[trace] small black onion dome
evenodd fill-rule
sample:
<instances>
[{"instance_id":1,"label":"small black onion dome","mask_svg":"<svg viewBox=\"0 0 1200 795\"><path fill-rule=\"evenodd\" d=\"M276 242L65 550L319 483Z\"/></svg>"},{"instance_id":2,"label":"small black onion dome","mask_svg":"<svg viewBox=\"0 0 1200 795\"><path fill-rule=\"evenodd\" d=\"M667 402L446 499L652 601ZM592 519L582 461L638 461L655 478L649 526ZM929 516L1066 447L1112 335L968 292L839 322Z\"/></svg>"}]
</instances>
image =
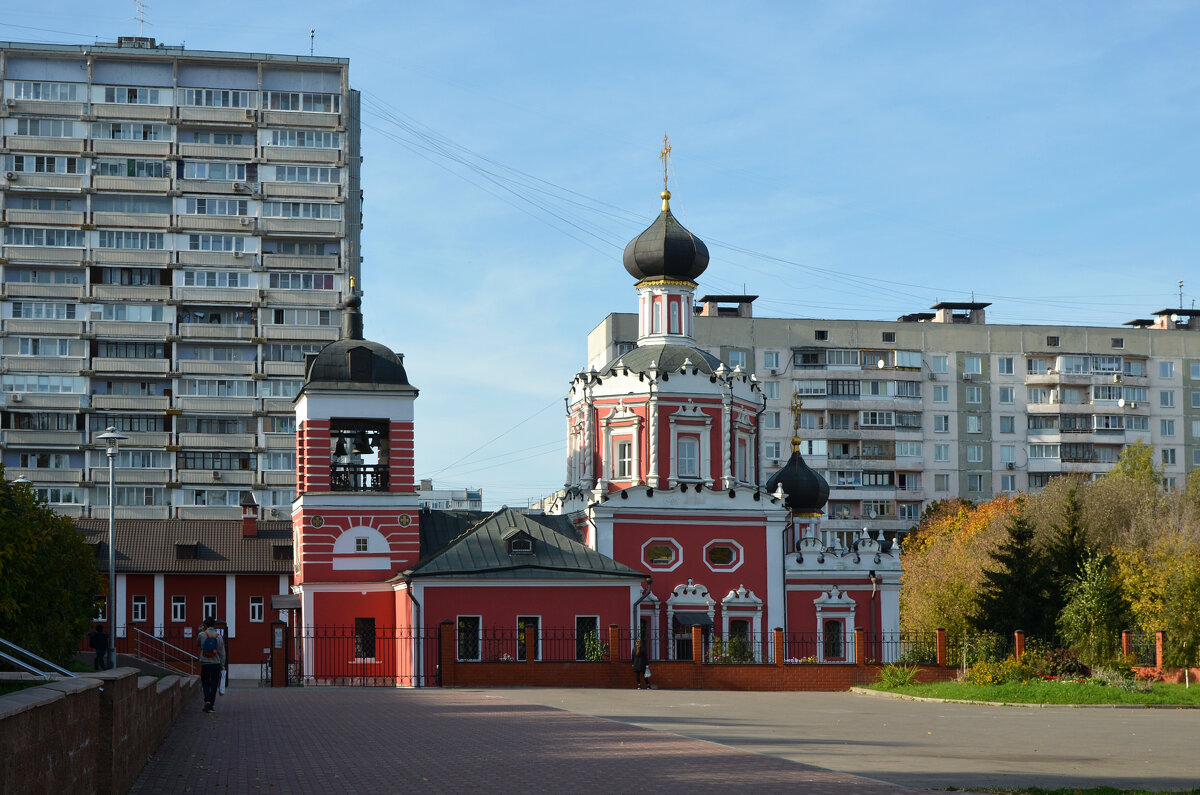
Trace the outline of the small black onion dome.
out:
<instances>
[{"instance_id":1,"label":"small black onion dome","mask_svg":"<svg viewBox=\"0 0 1200 795\"><path fill-rule=\"evenodd\" d=\"M326 345L307 364L304 388L329 389L351 391L388 391L393 390L416 391L409 383L403 364L402 358L385 345L362 338L361 298L355 293L346 301L343 317L343 339Z\"/></svg>"},{"instance_id":2,"label":"small black onion dome","mask_svg":"<svg viewBox=\"0 0 1200 795\"><path fill-rule=\"evenodd\" d=\"M652 224L626 246L623 256L623 263L627 271L639 281L662 278L694 282L706 269L709 261L709 252L703 241L693 235L676 220L669 207L670 192L665 190L661 194L663 201L663 210Z\"/></svg>"},{"instance_id":3,"label":"small black onion dome","mask_svg":"<svg viewBox=\"0 0 1200 795\"><path fill-rule=\"evenodd\" d=\"M766 484L767 493L774 494L781 485L785 496L785 503L793 514L818 514L822 512L829 495L829 484L823 476L809 467L798 450L798 445L794 445L792 455L783 467L770 476Z\"/></svg>"}]
</instances>

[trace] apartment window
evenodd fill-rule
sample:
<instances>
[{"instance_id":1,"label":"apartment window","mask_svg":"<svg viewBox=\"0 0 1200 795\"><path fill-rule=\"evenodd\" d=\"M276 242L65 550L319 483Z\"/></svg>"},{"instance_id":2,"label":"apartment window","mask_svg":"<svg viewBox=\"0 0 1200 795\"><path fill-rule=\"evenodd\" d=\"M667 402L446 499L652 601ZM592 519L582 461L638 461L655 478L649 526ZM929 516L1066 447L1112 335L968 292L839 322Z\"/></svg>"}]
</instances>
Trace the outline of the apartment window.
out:
<instances>
[{"instance_id":1,"label":"apartment window","mask_svg":"<svg viewBox=\"0 0 1200 795\"><path fill-rule=\"evenodd\" d=\"M1161 462L1165 465L1174 465L1176 462L1176 452L1175 448L1163 448L1161 451Z\"/></svg>"},{"instance_id":2,"label":"apartment window","mask_svg":"<svg viewBox=\"0 0 1200 795\"><path fill-rule=\"evenodd\" d=\"M210 132L197 132L192 133L193 142L197 143L221 145L251 145L254 141L253 137L248 133Z\"/></svg>"},{"instance_id":3,"label":"apartment window","mask_svg":"<svg viewBox=\"0 0 1200 795\"><path fill-rule=\"evenodd\" d=\"M297 202L270 201L262 203L262 216L269 217L308 219L339 220L341 216L341 206L337 204L318 202Z\"/></svg>"},{"instance_id":4,"label":"apartment window","mask_svg":"<svg viewBox=\"0 0 1200 795\"><path fill-rule=\"evenodd\" d=\"M933 428L934 432L949 432L950 429L949 424L949 415L934 415L934 423Z\"/></svg>"},{"instance_id":5,"label":"apartment window","mask_svg":"<svg viewBox=\"0 0 1200 795\"><path fill-rule=\"evenodd\" d=\"M814 336L815 340L820 341L828 341L828 330L814 330Z\"/></svg>"},{"instance_id":6,"label":"apartment window","mask_svg":"<svg viewBox=\"0 0 1200 795\"><path fill-rule=\"evenodd\" d=\"M1015 418L1012 416L999 416L999 433L1015 433Z\"/></svg>"},{"instance_id":7,"label":"apartment window","mask_svg":"<svg viewBox=\"0 0 1200 795\"><path fill-rule=\"evenodd\" d=\"M1160 407L1169 408L1173 408L1175 405L1175 393L1171 390L1160 390Z\"/></svg>"},{"instance_id":8,"label":"apartment window","mask_svg":"<svg viewBox=\"0 0 1200 795\"><path fill-rule=\"evenodd\" d=\"M896 339L896 335L895 332L886 332L882 332L881 338L883 343L895 343Z\"/></svg>"},{"instance_id":9,"label":"apartment window","mask_svg":"<svg viewBox=\"0 0 1200 795\"><path fill-rule=\"evenodd\" d=\"M284 166L280 165L274 167L274 180L285 182L312 183L340 183L340 170L336 168L308 166Z\"/></svg>"},{"instance_id":10,"label":"apartment window","mask_svg":"<svg viewBox=\"0 0 1200 795\"><path fill-rule=\"evenodd\" d=\"M896 441L896 457L920 457L922 454L922 446L920 442L906 441Z\"/></svg>"},{"instance_id":11,"label":"apartment window","mask_svg":"<svg viewBox=\"0 0 1200 795\"><path fill-rule=\"evenodd\" d=\"M1013 404L1015 401L1015 387L1000 387L998 391L998 402L1001 404Z\"/></svg>"},{"instance_id":12,"label":"apartment window","mask_svg":"<svg viewBox=\"0 0 1200 795\"><path fill-rule=\"evenodd\" d=\"M1200 362L1192 362L1190 365L1190 377L1194 380L1200 380Z\"/></svg>"},{"instance_id":13,"label":"apartment window","mask_svg":"<svg viewBox=\"0 0 1200 795\"><path fill-rule=\"evenodd\" d=\"M968 415L967 418L966 429L967 433L982 433L982 417L979 415Z\"/></svg>"},{"instance_id":14,"label":"apartment window","mask_svg":"<svg viewBox=\"0 0 1200 795\"><path fill-rule=\"evenodd\" d=\"M773 442L768 442L764 443L764 457L771 460L778 461L781 457L781 443L777 441Z\"/></svg>"},{"instance_id":15,"label":"apartment window","mask_svg":"<svg viewBox=\"0 0 1200 795\"><path fill-rule=\"evenodd\" d=\"M265 605L265 598L262 596L251 596L249 599L249 621L253 623L260 623L264 621Z\"/></svg>"},{"instance_id":16,"label":"apartment window","mask_svg":"<svg viewBox=\"0 0 1200 795\"><path fill-rule=\"evenodd\" d=\"M828 396L852 397L856 397L860 395L860 382L856 380L829 380L826 385L826 391Z\"/></svg>"},{"instance_id":17,"label":"apartment window","mask_svg":"<svg viewBox=\"0 0 1200 795\"><path fill-rule=\"evenodd\" d=\"M179 104L188 106L201 107L253 108L255 104L254 97L255 92L246 90L208 89L191 88L178 90Z\"/></svg>"},{"instance_id":18,"label":"apartment window","mask_svg":"<svg viewBox=\"0 0 1200 795\"><path fill-rule=\"evenodd\" d=\"M334 132L277 129L268 132L266 144L272 146L307 148L338 149L341 145L341 134Z\"/></svg>"},{"instance_id":19,"label":"apartment window","mask_svg":"<svg viewBox=\"0 0 1200 795\"><path fill-rule=\"evenodd\" d=\"M699 478L699 440L694 437L682 437L678 439L676 462L678 475L682 478Z\"/></svg>"},{"instance_id":20,"label":"apartment window","mask_svg":"<svg viewBox=\"0 0 1200 795\"><path fill-rule=\"evenodd\" d=\"M1030 444L1028 447L1028 457L1031 459L1059 459L1060 447L1058 444Z\"/></svg>"},{"instance_id":21,"label":"apartment window","mask_svg":"<svg viewBox=\"0 0 1200 795\"><path fill-rule=\"evenodd\" d=\"M1111 347L1114 349L1120 349L1124 347L1124 342L1123 338L1119 337L1111 338Z\"/></svg>"},{"instance_id":22,"label":"apartment window","mask_svg":"<svg viewBox=\"0 0 1200 795\"><path fill-rule=\"evenodd\" d=\"M194 161L187 161L184 165L183 178L188 179L223 181L246 181L246 165L242 163Z\"/></svg>"},{"instance_id":23,"label":"apartment window","mask_svg":"<svg viewBox=\"0 0 1200 795\"><path fill-rule=\"evenodd\" d=\"M1192 454L1193 462L1192 467L1200 467L1200 449L1194 449Z\"/></svg>"},{"instance_id":24,"label":"apartment window","mask_svg":"<svg viewBox=\"0 0 1200 795\"><path fill-rule=\"evenodd\" d=\"M1006 464L1015 463L1015 445L1000 445L999 450L1000 462Z\"/></svg>"},{"instance_id":25,"label":"apartment window","mask_svg":"<svg viewBox=\"0 0 1200 795\"><path fill-rule=\"evenodd\" d=\"M731 351L729 354L729 364L730 368L740 367L745 370L746 364L746 353L743 351Z\"/></svg>"},{"instance_id":26,"label":"apartment window","mask_svg":"<svg viewBox=\"0 0 1200 795\"><path fill-rule=\"evenodd\" d=\"M1122 369L1125 375L1130 376L1135 376L1140 377L1145 375L1145 362L1138 360L1129 360L1127 359L1123 361Z\"/></svg>"},{"instance_id":27,"label":"apartment window","mask_svg":"<svg viewBox=\"0 0 1200 795\"><path fill-rule=\"evenodd\" d=\"M967 476L967 488L968 492L978 493L984 491L984 486L983 475L979 474L971 474Z\"/></svg>"},{"instance_id":28,"label":"apartment window","mask_svg":"<svg viewBox=\"0 0 1200 795\"><path fill-rule=\"evenodd\" d=\"M969 404L982 404L982 387L978 386L969 386L965 388L965 402Z\"/></svg>"},{"instance_id":29,"label":"apartment window","mask_svg":"<svg viewBox=\"0 0 1200 795\"><path fill-rule=\"evenodd\" d=\"M949 462L950 458L950 446L947 444L935 444L934 449L934 458L935 462Z\"/></svg>"},{"instance_id":30,"label":"apartment window","mask_svg":"<svg viewBox=\"0 0 1200 795\"><path fill-rule=\"evenodd\" d=\"M934 385L933 390L933 403L948 403L949 397L949 389L948 385Z\"/></svg>"},{"instance_id":31,"label":"apartment window","mask_svg":"<svg viewBox=\"0 0 1200 795\"><path fill-rule=\"evenodd\" d=\"M3 159L4 169L22 173L81 173L80 168L81 158L73 157L61 157L33 155L9 155Z\"/></svg>"},{"instance_id":32,"label":"apartment window","mask_svg":"<svg viewBox=\"0 0 1200 795\"><path fill-rule=\"evenodd\" d=\"M616 443L615 463L616 461L615 473L617 478L626 479L632 477L632 445L630 440L621 440Z\"/></svg>"},{"instance_id":33,"label":"apartment window","mask_svg":"<svg viewBox=\"0 0 1200 795\"><path fill-rule=\"evenodd\" d=\"M1175 419L1160 419L1160 434L1163 436L1175 436Z\"/></svg>"},{"instance_id":34,"label":"apartment window","mask_svg":"<svg viewBox=\"0 0 1200 795\"><path fill-rule=\"evenodd\" d=\"M1191 408L1200 408L1200 392L1194 390L1191 394Z\"/></svg>"},{"instance_id":35,"label":"apartment window","mask_svg":"<svg viewBox=\"0 0 1200 795\"><path fill-rule=\"evenodd\" d=\"M75 127L71 121L66 121L53 119L21 118L17 121L16 135L43 137L74 137Z\"/></svg>"},{"instance_id":36,"label":"apartment window","mask_svg":"<svg viewBox=\"0 0 1200 795\"><path fill-rule=\"evenodd\" d=\"M997 361L997 366L998 374L1005 375L1010 375L1014 374L1014 361L1013 357L999 357Z\"/></svg>"},{"instance_id":37,"label":"apartment window","mask_svg":"<svg viewBox=\"0 0 1200 795\"><path fill-rule=\"evenodd\" d=\"M777 351L768 351L763 353L763 359L764 367L768 369L775 370L780 369L780 353Z\"/></svg>"},{"instance_id":38,"label":"apartment window","mask_svg":"<svg viewBox=\"0 0 1200 795\"><path fill-rule=\"evenodd\" d=\"M171 597L171 618L172 622L182 622L186 621L186 596L176 595Z\"/></svg>"},{"instance_id":39,"label":"apartment window","mask_svg":"<svg viewBox=\"0 0 1200 795\"><path fill-rule=\"evenodd\" d=\"M1016 476L1013 474L1002 474L1000 489L1003 492L1009 493L1017 491L1016 480Z\"/></svg>"},{"instance_id":40,"label":"apartment window","mask_svg":"<svg viewBox=\"0 0 1200 795\"><path fill-rule=\"evenodd\" d=\"M971 374L980 374L982 370L981 357L975 356L967 356L964 360L964 372Z\"/></svg>"},{"instance_id":41,"label":"apartment window","mask_svg":"<svg viewBox=\"0 0 1200 795\"><path fill-rule=\"evenodd\" d=\"M968 463L982 463L983 459L983 445L968 445L966 449Z\"/></svg>"},{"instance_id":42,"label":"apartment window","mask_svg":"<svg viewBox=\"0 0 1200 795\"><path fill-rule=\"evenodd\" d=\"M147 597L143 595L136 595L132 597L132 606L131 621L136 623L145 622L147 619Z\"/></svg>"},{"instance_id":43,"label":"apartment window","mask_svg":"<svg viewBox=\"0 0 1200 795\"><path fill-rule=\"evenodd\" d=\"M72 83L63 83L22 81L13 83L13 95L15 99L67 102L82 101L80 96L83 92L83 85Z\"/></svg>"},{"instance_id":44,"label":"apartment window","mask_svg":"<svg viewBox=\"0 0 1200 795\"><path fill-rule=\"evenodd\" d=\"M1159 374L1160 378L1168 379L1174 377L1174 361L1161 361L1159 364Z\"/></svg>"},{"instance_id":45,"label":"apartment window","mask_svg":"<svg viewBox=\"0 0 1200 795\"><path fill-rule=\"evenodd\" d=\"M843 412L835 412L830 414L830 429L835 430L848 430L851 426L851 415Z\"/></svg>"},{"instance_id":46,"label":"apartment window","mask_svg":"<svg viewBox=\"0 0 1200 795\"><path fill-rule=\"evenodd\" d=\"M950 478L948 474L935 474L934 479L934 490L937 492L948 492L950 489Z\"/></svg>"},{"instance_id":47,"label":"apartment window","mask_svg":"<svg viewBox=\"0 0 1200 795\"><path fill-rule=\"evenodd\" d=\"M34 227L6 227L4 231L4 245L51 247L76 247L83 248L86 244L86 236L82 230L38 228Z\"/></svg>"},{"instance_id":48,"label":"apartment window","mask_svg":"<svg viewBox=\"0 0 1200 795\"><path fill-rule=\"evenodd\" d=\"M895 381L894 386L895 397L904 398L919 398L921 395L921 384L917 381Z\"/></svg>"},{"instance_id":49,"label":"apartment window","mask_svg":"<svg viewBox=\"0 0 1200 795\"><path fill-rule=\"evenodd\" d=\"M340 95L333 93L292 92L278 91L266 91L263 97L263 108L273 110L336 113L340 111Z\"/></svg>"},{"instance_id":50,"label":"apartment window","mask_svg":"<svg viewBox=\"0 0 1200 795\"><path fill-rule=\"evenodd\" d=\"M197 251L232 252L244 252L246 238L242 236L226 235L194 234L188 236L188 250Z\"/></svg>"},{"instance_id":51,"label":"apartment window","mask_svg":"<svg viewBox=\"0 0 1200 795\"><path fill-rule=\"evenodd\" d=\"M931 359L931 371L937 373L944 373L948 372L948 357L945 355L934 355Z\"/></svg>"},{"instance_id":52,"label":"apartment window","mask_svg":"<svg viewBox=\"0 0 1200 795\"><path fill-rule=\"evenodd\" d=\"M145 141L172 141L172 129L171 125L149 123L131 122L102 122L93 125L93 138L99 139Z\"/></svg>"},{"instance_id":53,"label":"apartment window","mask_svg":"<svg viewBox=\"0 0 1200 795\"><path fill-rule=\"evenodd\" d=\"M277 325L320 326L331 326L334 318L331 310L319 309L297 309L280 309L270 310L267 322Z\"/></svg>"},{"instance_id":54,"label":"apartment window","mask_svg":"<svg viewBox=\"0 0 1200 795\"><path fill-rule=\"evenodd\" d=\"M771 411L769 412L765 412L762 416L762 425L764 429L772 430L780 428L780 413L777 411Z\"/></svg>"},{"instance_id":55,"label":"apartment window","mask_svg":"<svg viewBox=\"0 0 1200 795\"><path fill-rule=\"evenodd\" d=\"M272 271L269 275L269 286L274 289L311 290L333 290L335 286L333 274L281 273Z\"/></svg>"},{"instance_id":56,"label":"apartment window","mask_svg":"<svg viewBox=\"0 0 1200 795\"><path fill-rule=\"evenodd\" d=\"M189 287L232 288L250 288L250 273L235 271L183 271L183 285Z\"/></svg>"},{"instance_id":57,"label":"apartment window","mask_svg":"<svg viewBox=\"0 0 1200 795\"><path fill-rule=\"evenodd\" d=\"M1059 336L1046 336L1046 343L1047 347L1058 347L1060 344L1060 340Z\"/></svg>"},{"instance_id":58,"label":"apartment window","mask_svg":"<svg viewBox=\"0 0 1200 795\"><path fill-rule=\"evenodd\" d=\"M185 214L220 216L246 216L248 211L248 201L243 199L209 198L203 197L199 198L189 198L185 200Z\"/></svg>"},{"instance_id":59,"label":"apartment window","mask_svg":"<svg viewBox=\"0 0 1200 795\"><path fill-rule=\"evenodd\" d=\"M774 400L779 398L780 390L778 381L767 381L762 383L763 393L766 398Z\"/></svg>"}]
</instances>

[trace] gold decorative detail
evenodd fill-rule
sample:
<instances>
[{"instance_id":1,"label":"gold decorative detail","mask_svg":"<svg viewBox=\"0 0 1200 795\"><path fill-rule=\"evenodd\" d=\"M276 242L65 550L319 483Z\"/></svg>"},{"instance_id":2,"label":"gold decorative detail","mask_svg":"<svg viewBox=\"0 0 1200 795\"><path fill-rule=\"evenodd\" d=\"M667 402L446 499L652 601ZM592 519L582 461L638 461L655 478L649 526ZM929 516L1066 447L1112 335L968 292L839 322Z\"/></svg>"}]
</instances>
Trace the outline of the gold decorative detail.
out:
<instances>
[{"instance_id":1,"label":"gold decorative detail","mask_svg":"<svg viewBox=\"0 0 1200 795\"><path fill-rule=\"evenodd\" d=\"M799 394L797 393L793 395L790 409L793 417L793 436L791 440L793 453L798 452L802 441L800 437L799 432L801 418L802 400Z\"/></svg>"},{"instance_id":2,"label":"gold decorative detail","mask_svg":"<svg viewBox=\"0 0 1200 795\"><path fill-rule=\"evenodd\" d=\"M398 522L401 527L408 527L412 520L410 516L406 514L403 514L398 517Z\"/></svg>"},{"instance_id":3,"label":"gold decorative detail","mask_svg":"<svg viewBox=\"0 0 1200 795\"><path fill-rule=\"evenodd\" d=\"M321 528L325 523L322 515L315 515L311 521L311 525L316 528Z\"/></svg>"},{"instance_id":4,"label":"gold decorative detail","mask_svg":"<svg viewBox=\"0 0 1200 795\"><path fill-rule=\"evenodd\" d=\"M671 150L671 145L668 138L668 134L664 133L663 146L659 156L663 163L664 183L664 193L668 193L668 195L662 198L669 199L668 180L668 174L669 158Z\"/></svg>"},{"instance_id":5,"label":"gold decorative detail","mask_svg":"<svg viewBox=\"0 0 1200 795\"><path fill-rule=\"evenodd\" d=\"M689 280L680 280L664 278L653 278L640 281L635 285L635 288L662 286L685 286L694 288L698 286L697 283Z\"/></svg>"},{"instance_id":6,"label":"gold decorative detail","mask_svg":"<svg viewBox=\"0 0 1200 795\"><path fill-rule=\"evenodd\" d=\"M355 286L355 277L350 275L349 280L349 291L350 295L354 296Z\"/></svg>"}]
</instances>

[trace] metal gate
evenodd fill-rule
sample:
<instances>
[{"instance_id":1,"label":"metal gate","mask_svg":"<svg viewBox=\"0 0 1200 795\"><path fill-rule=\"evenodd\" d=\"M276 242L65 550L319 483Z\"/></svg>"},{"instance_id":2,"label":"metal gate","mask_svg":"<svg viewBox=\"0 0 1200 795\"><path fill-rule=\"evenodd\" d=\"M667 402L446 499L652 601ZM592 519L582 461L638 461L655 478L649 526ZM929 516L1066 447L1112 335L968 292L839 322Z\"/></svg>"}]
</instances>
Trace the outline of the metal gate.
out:
<instances>
[{"instance_id":1,"label":"metal gate","mask_svg":"<svg viewBox=\"0 0 1200 795\"><path fill-rule=\"evenodd\" d=\"M360 620L355 626L324 626L299 628L294 632L290 659L294 661L296 683L306 686L354 686L423 687L440 685L440 668L438 634L436 628L429 630L406 628L377 628L370 622ZM289 685L294 673L289 664Z\"/></svg>"}]
</instances>

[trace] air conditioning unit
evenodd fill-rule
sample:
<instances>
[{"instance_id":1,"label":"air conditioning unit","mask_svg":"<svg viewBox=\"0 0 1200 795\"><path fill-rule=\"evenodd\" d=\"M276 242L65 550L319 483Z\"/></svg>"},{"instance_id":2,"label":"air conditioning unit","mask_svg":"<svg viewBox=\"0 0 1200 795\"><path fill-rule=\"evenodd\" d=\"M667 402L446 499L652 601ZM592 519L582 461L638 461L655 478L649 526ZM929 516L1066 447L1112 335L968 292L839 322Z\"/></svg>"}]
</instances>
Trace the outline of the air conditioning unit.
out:
<instances>
[{"instance_id":1,"label":"air conditioning unit","mask_svg":"<svg viewBox=\"0 0 1200 795\"><path fill-rule=\"evenodd\" d=\"M5 98L5 103L6 107L11 108L16 106L16 98Z\"/></svg>"},{"instance_id":2,"label":"air conditioning unit","mask_svg":"<svg viewBox=\"0 0 1200 795\"><path fill-rule=\"evenodd\" d=\"M232 254L234 258L238 258L239 259L243 258L244 254L244 252L240 251L233 251Z\"/></svg>"},{"instance_id":3,"label":"air conditioning unit","mask_svg":"<svg viewBox=\"0 0 1200 795\"><path fill-rule=\"evenodd\" d=\"M7 171L5 175L7 180L12 181L16 179L16 173L11 171Z\"/></svg>"},{"instance_id":4,"label":"air conditioning unit","mask_svg":"<svg viewBox=\"0 0 1200 795\"><path fill-rule=\"evenodd\" d=\"M232 186L232 190L236 192L244 192L247 190L247 186L243 183L238 183L234 182Z\"/></svg>"},{"instance_id":5,"label":"air conditioning unit","mask_svg":"<svg viewBox=\"0 0 1200 795\"><path fill-rule=\"evenodd\" d=\"M770 371L770 375L775 376L776 374L777 376L779 371L776 369L771 369Z\"/></svg>"},{"instance_id":6,"label":"air conditioning unit","mask_svg":"<svg viewBox=\"0 0 1200 795\"><path fill-rule=\"evenodd\" d=\"M1131 402L1127 404L1129 408L1136 409L1139 405L1135 402Z\"/></svg>"},{"instance_id":7,"label":"air conditioning unit","mask_svg":"<svg viewBox=\"0 0 1200 795\"><path fill-rule=\"evenodd\" d=\"M1112 378L1113 383L1120 383L1124 380L1121 374L1114 374Z\"/></svg>"},{"instance_id":8,"label":"air conditioning unit","mask_svg":"<svg viewBox=\"0 0 1200 795\"><path fill-rule=\"evenodd\" d=\"M23 402L23 393L11 393L10 398L11 402Z\"/></svg>"},{"instance_id":9,"label":"air conditioning unit","mask_svg":"<svg viewBox=\"0 0 1200 795\"><path fill-rule=\"evenodd\" d=\"M973 376L969 373L963 373L963 381L971 381Z\"/></svg>"},{"instance_id":10,"label":"air conditioning unit","mask_svg":"<svg viewBox=\"0 0 1200 795\"><path fill-rule=\"evenodd\" d=\"M212 479L214 480L218 480L221 478L221 474L219 470L212 470Z\"/></svg>"},{"instance_id":11,"label":"air conditioning unit","mask_svg":"<svg viewBox=\"0 0 1200 795\"><path fill-rule=\"evenodd\" d=\"M1015 468L1015 463L1013 462L1009 462L1005 465L1008 470L1014 470Z\"/></svg>"},{"instance_id":12,"label":"air conditioning unit","mask_svg":"<svg viewBox=\"0 0 1200 795\"><path fill-rule=\"evenodd\" d=\"M270 508L270 517L278 519L281 515L281 511L278 507Z\"/></svg>"},{"instance_id":13,"label":"air conditioning unit","mask_svg":"<svg viewBox=\"0 0 1200 795\"><path fill-rule=\"evenodd\" d=\"M249 217L243 217L239 219L242 226L249 226L253 223L253 219Z\"/></svg>"},{"instance_id":14,"label":"air conditioning unit","mask_svg":"<svg viewBox=\"0 0 1200 795\"><path fill-rule=\"evenodd\" d=\"M245 117L248 119L255 119L255 110L248 108L245 111Z\"/></svg>"}]
</instances>

